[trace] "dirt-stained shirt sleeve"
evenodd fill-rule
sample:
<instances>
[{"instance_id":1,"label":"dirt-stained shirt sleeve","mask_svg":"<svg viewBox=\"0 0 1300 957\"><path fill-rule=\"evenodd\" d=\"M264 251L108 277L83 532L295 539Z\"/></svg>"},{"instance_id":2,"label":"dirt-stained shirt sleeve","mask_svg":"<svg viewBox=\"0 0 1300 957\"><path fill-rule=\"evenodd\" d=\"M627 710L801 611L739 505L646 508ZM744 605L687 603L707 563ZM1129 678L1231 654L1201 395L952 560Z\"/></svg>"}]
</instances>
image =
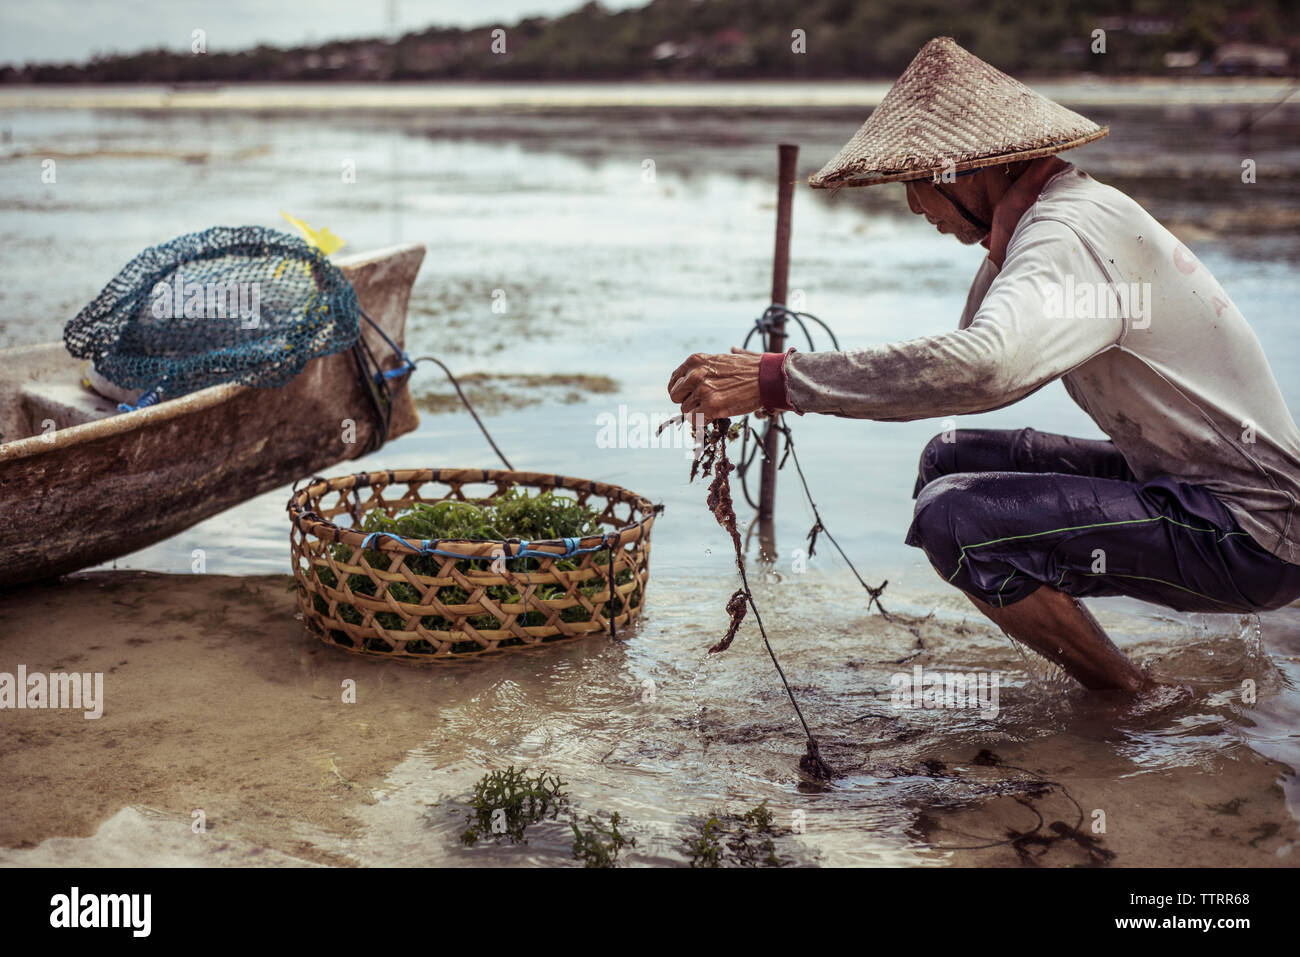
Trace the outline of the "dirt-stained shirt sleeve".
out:
<instances>
[{"instance_id":1,"label":"dirt-stained shirt sleeve","mask_svg":"<svg viewBox=\"0 0 1300 957\"><path fill-rule=\"evenodd\" d=\"M1011 404L1119 342L1125 326L1118 305L1101 269L1071 228L1061 222L1045 220L1022 224L1009 245L1003 267L990 286L968 326L947 333L848 352L793 353L786 360L789 400L796 410L849 417L896 421L982 412Z\"/></svg>"}]
</instances>

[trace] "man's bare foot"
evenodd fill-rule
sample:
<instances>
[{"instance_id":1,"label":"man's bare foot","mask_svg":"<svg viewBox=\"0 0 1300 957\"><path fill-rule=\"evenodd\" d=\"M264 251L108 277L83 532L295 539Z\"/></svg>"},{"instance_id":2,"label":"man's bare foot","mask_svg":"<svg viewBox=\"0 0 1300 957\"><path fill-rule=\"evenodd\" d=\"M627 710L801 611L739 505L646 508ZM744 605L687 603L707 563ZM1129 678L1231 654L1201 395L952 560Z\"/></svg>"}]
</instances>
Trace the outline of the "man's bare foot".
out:
<instances>
[{"instance_id":1,"label":"man's bare foot","mask_svg":"<svg viewBox=\"0 0 1300 957\"><path fill-rule=\"evenodd\" d=\"M1125 710L1125 715L1131 717L1147 717L1192 703L1196 696L1191 686L1183 683L1150 681L1148 685L1131 698Z\"/></svg>"},{"instance_id":2,"label":"man's bare foot","mask_svg":"<svg viewBox=\"0 0 1300 957\"><path fill-rule=\"evenodd\" d=\"M1121 740L1125 734L1136 730L1168 727L1180 717L1195 708L1199 696L1186 684L1157 682L1149 688L1136 694L1117 691L1098 692L1091 695L1078 714L1083 727L1092 727L1092 732L1105 739L1118 734Z\"/></svg>"}]
</instances>

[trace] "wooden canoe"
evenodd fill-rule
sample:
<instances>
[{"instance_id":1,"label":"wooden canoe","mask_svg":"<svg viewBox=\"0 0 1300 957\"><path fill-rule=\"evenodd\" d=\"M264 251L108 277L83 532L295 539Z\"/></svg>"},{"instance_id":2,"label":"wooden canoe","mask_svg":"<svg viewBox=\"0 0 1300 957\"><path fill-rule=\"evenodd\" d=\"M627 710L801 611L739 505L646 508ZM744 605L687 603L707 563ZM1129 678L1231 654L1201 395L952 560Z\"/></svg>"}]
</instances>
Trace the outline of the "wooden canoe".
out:
<instances>
[{"instance_id":1,"label":"wooden canoe","mask_svg":"<svg viewBox=\"0 0 1300 957\"><path fill-rule=\"evenodd\" d=\"M127 414L83 385L86 362L71 357L60 342L0 351L0 589L85 568L145 548L248 499L365 453L377 433L376 415L360 381L351 350L312 360L290 384L273 390L222 384ZM361 306L403 349L408 300L426 249L412 244L335 260L355 288ZM393 400L389 439L414 430L419 420L404 378L391 380ZM401 365L379 336L363 322L367 342L386 370ZM346 419L355 423L355 436L346 429Z\"/></svg>"}]
</instances>

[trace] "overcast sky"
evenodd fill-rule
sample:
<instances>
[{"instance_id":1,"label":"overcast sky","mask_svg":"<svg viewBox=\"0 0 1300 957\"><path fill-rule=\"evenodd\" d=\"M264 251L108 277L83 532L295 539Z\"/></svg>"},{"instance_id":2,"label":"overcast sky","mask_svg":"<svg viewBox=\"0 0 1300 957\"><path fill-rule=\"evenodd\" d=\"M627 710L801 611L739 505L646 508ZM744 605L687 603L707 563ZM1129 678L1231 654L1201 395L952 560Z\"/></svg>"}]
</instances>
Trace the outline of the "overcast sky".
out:
<instances>
[{"instance_id":1,"label":"overcast sky","mask_svg":"<svg viewBox=\"0 0 1300 957\"><path fill-rule=\"evenodd\" d=\"M555 15L581 6L581 0L5 0L0 7L0 63L81 61L96 53L131 52L160 47L189 50L193 29L206 29L209 52L243 49L263 42L287 46L330 39L380 35L388 32L392 10L400 33L436 24L470 26L495 21L511 22L529 14ZM606 9L619 9L643 5L647 0L603 0Z\"/></svg>"}]
</instances>

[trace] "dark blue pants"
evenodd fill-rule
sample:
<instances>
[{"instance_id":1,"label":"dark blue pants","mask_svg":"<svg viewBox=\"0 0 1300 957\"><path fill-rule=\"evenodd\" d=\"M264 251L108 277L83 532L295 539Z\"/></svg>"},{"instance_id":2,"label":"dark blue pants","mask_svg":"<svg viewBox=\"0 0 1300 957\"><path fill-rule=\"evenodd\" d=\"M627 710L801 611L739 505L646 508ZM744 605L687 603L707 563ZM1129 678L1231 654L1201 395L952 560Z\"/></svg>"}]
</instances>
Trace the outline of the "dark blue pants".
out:
<instances>
[{"instance_id":1,"label":"dark blue pants","mask_svg":"<svg viewBox=\"0 0 1300 957\"><path fill-rule=\"evenodd\" d=\"M1276 609L1300 597L1300 566L1279 560L1242 531L1225 506L1205 489L1163 478L1140 484L1113 443L1026 430L957 430L931 439L921 458L913 520L905 542L923 549L933 566L949 583L997 608L1015 603L1045 583L1076 597L1126 595L1182 611L1245 612Z\"/></svg>"}]
</instances>

